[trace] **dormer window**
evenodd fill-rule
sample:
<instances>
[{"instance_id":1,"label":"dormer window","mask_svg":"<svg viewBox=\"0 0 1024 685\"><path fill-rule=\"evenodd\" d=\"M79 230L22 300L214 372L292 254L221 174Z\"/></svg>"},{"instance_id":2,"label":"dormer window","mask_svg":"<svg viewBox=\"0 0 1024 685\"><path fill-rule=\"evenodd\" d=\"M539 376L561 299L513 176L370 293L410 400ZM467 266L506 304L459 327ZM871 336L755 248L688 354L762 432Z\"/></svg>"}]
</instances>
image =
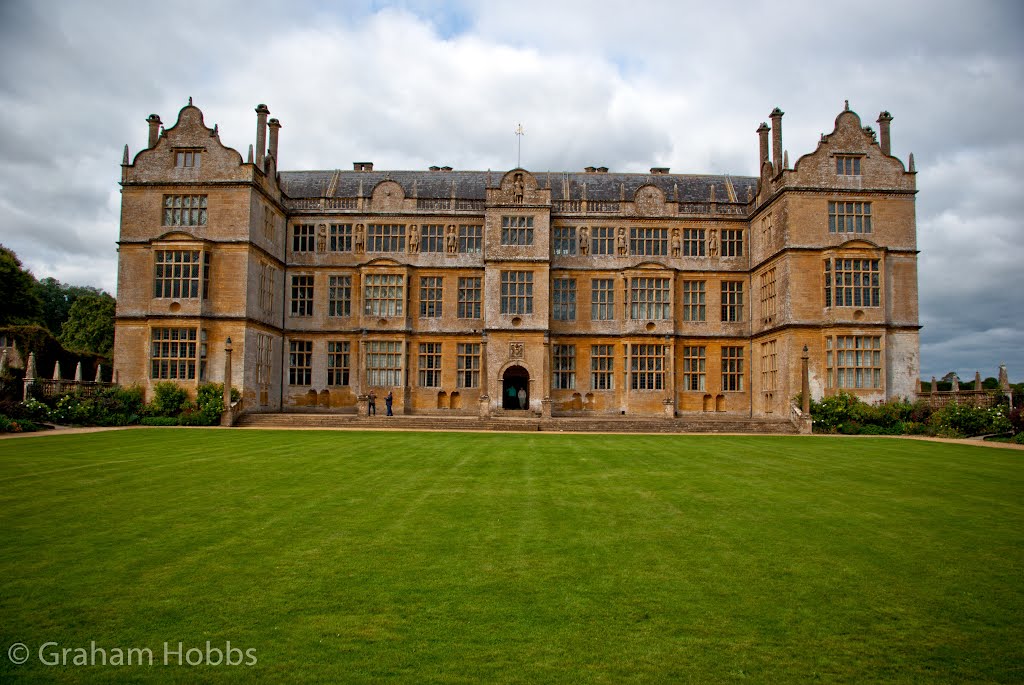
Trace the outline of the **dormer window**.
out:
<instances>
[{"instance_id":1,"label":"dormer window","mask_svg":"<svg viewBox=\"0 0 1024 685\"><path fill-rule=\"evenodd\" d=\"M176 168L200 168L200 151L190 150L183 150L175 152L175 164Z\"/></svg>"},{"instance_id":2,"label":"dormer window","mask_svg":"<svg viewBox=\"0 0 1024 685\"><path fill-rule=\"evenodd\" d=\"M846 176L861 176L861 161L862 157L857 155L836 155L836 171L837 175Z\"/></svg>"}]
</instances>

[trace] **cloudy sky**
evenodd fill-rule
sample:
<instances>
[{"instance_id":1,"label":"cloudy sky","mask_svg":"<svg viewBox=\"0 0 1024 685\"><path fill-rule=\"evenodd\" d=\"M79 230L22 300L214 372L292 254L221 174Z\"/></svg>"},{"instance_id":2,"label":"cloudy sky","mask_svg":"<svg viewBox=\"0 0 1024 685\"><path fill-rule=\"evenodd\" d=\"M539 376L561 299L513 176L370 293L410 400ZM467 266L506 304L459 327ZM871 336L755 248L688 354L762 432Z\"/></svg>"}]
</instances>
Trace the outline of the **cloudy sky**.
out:
<instances>
[{"instance_id":1,"label":"cloudy sky","mask_svg":"<svg viewBox=\"0 0 1024 685\"><path fill-rule=\"evenodd\" d=\"M844 100L871 126L883 108L893 113L892 154L917 161L923 375L995 375L998 363L1007 362L1014 381L1024 378L1024 230L1017 204L1024 172L1024 3L934 0L863 4L811 2L654 2L453 0L445 3L300 0L289 2L74 2L1 0L0 16L0 242L14 249L35 275L115 290L121 150L126 142L133 156L147 141L146 116L157 112L169 127L190 95L225 142L244 153L254 138L256 104L263 102L282 123L280 161L283 169L349 168L352 161L372 160L378 168L421 169L436 163L462 169L509 169L516 165L515 124L523 122L522 165L533 170L579 170L590 164L628 172L668 165L675 172L756 175L758 125L776 105L784 109L784 144L793 160L813 150L821 132L829 132Z\"/></svg>"}]
</instances>

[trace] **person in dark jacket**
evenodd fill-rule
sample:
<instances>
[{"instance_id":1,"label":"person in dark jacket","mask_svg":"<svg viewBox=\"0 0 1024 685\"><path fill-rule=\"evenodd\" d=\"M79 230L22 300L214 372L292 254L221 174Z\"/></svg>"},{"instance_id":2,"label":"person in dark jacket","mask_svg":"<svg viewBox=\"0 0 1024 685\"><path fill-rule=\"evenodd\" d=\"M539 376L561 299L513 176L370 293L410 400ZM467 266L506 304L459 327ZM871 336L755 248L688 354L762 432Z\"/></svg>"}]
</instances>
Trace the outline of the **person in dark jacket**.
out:
<instances>
[{"instance_id":1,"label":"person in dark jacket","mask_svg":"<svg viewBox=\"0 0 1024 685\"><path fill-rule=\"evenodd\" d=\"M393 416L392 405L393 407L393 395L391 391L389 391L385 399L386 409L386 416Z\"/></svg>"}]
</instances>

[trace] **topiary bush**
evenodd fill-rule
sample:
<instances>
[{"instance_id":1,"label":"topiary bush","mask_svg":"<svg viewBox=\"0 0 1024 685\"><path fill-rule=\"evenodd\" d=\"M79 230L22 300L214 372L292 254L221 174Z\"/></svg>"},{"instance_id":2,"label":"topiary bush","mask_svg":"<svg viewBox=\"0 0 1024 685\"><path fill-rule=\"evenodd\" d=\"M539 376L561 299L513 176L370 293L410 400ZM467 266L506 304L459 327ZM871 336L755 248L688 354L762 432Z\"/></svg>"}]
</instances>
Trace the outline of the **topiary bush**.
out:
<instances>
[{"instance_id":1,"label":"topiary bush","mask_svg":"<svg viewBox=\"0 0 1024 685\"><path fill-rule=\"evenodd\" d=\"M177 417L157 416L145 416L140 419L140 425L149 426L175 426L179 425L179 421Z\"/></svg>"}]
</instances>

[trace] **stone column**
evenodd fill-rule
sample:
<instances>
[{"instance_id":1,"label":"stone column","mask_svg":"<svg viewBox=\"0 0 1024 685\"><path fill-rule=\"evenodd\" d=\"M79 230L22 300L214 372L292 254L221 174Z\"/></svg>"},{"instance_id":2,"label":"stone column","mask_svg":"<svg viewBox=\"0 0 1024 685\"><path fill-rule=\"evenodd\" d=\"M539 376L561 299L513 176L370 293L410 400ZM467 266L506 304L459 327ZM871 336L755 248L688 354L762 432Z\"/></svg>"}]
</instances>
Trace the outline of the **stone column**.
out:
<instances>
[{"instance_id":1,"label":"stone column","mask_svg":"<svg viewBox=\"0 0 1024 685\"><path fill-rule=\"evenodd\" d=\"M255 159L254 160L257 167L260 171L264 170L263 162L266 150L267 118L270 112L265 104L259 104L255 110L257 114L257 122Z\"/></svg>"},{"instance_id":2,"label":"stone column","mask_svg":"<svg viewBox=\"0 0 1024 685\"><path fill-rule=\"evenodd\" d=\"M545 333L543 339L542 382L541 386L542 390L541 413L543 418L551 418L551 372L552 371L550 334Z\"/></svg>"},{"instance_id":3,"label":"stone column","mask_svg":"<svg viewBox=\"0 0 1024 685\"><path fill-rule=\"evenodd\" d=\"M674 338L670 336L666 336L666 350L668 355L667 372L667 387L670 394L664 401L665 407L665 413L668 418L675 418L676 404L675 363L675 342Z\"/></svg>"},{"instance_id":4,"label":"stone column","mask_svg":"<svg viewBox=\"0 0 1024 685\"><path fill-rule=\"evenodd\" d=\"M481 377L481 393L479 399L479 414L482 418L490 416L489 382L488 367L488 350L487 352L488 337L485 330L481 336L481 367L480 371Z\"/></svg>"},{"instance_id":5,"label":"stone column","mask_svg":"<svg viewBox=\"0 0 1024 685\"><path fill-rule=\"evenodd\" d=\"M764 163L764 162L769 161L769 132L770 130L766 122L762 122L756 131L759 137L759 155L758 172L760 175L760 170Z\"/></svg>"},{"instance_id":6,"label":"stone column","mask_svg":"<svg viewBox=\"0 0 1024 685\"><path fill-rule=\"evenodd\" d=\"M360 339L356 341L357 348L353 357L356 365L355 376L356 374L357 412L360 417L369 417L369 407L368 392L366 386L365 358L366 338L366 331L364 330L361 335Z\"/></svg>"},{"instance_id":7,"label":"stone column","mask_svg":"<svg viewBox=\"0 0 1024 685\"><path fill-rule=\"evenodd\" d=\"M801 360L801 395L802 403L801 410L804 415L809 415L810 411L810 398L809 377L809 351L806 345L803 348Z\"/></svg>"},{"instance_id":8,"label":"stone column","mask_svg":"<svg viewBox=\"0 0 1024 685\"><path fill-rule=\"evenodd\" d=\"M224 350L225 354L224 376L223 389L223 399L224 409L221 419L221 425L226 426L231 426L233 422L232 417L231 401L232 387L232 342L229 336L225 342Z\"/></svg>"}]
</instances>

